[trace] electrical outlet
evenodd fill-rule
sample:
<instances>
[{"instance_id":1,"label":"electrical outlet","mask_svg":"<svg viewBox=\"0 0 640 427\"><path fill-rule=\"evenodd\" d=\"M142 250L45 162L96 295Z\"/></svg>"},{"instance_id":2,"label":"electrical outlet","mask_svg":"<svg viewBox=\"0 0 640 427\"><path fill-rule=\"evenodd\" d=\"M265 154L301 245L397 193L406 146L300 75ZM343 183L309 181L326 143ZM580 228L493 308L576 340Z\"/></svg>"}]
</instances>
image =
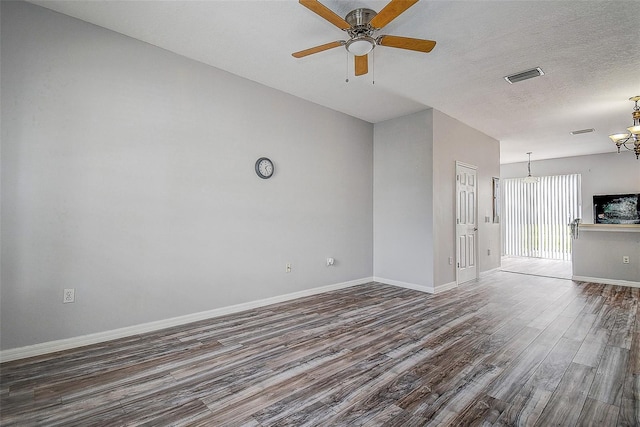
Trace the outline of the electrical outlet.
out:
<instances>
[{"instance_id":1,"label":"electrical outlet","mask_svg":"<svg viewBox=\"0 0 640 427\"><path fill-rule=\"evenodd\" d=\"M489 249L487 249L487 255L490 256L491 254L491 250Z\"/></svg>"},{"instance_id":2,"label":"electrical outlet","mask_svg":"<svg viewBox=\"0 0 640 427\"><path fill-rule=\"evenodd\" d=\"M291 271L291 263L287 263L285 268L285 272L288 273L292 272Z\"/></svg>"},{"instance_id":3,"label":"electrical outlet","mask_svg":"<svg viewBox=\"0 0 640 427\"><path fill-rule=\"evenodd\" d=\"M449 265L453 265L453 257L449 257L448 259Z\"/></svg>"},{"instance_id":4,"label":"electrical outlet","mask_svg":"<svg viewBox=\"0 0 640 427\"><path fill-rule=\"evenodd\" d=\"M63 290L63 303L74 303L75 301L75 289L73 288L68 288Z\"/></svg>"},{"instance_id":5,"label":"electrical outlet","mask_svg":"<svg viewBox=\"0 0 640 427\"><path fill-rule=\"evenodd\" d=\"M630 257L628 256L623 256L623 263L625 264L629 264L630 262Z\"/></svg>"},{"instance_id":6,"label":"electrical outlet","mask_svg":"<svg viewBox=\"0 0 640 427\"><path fill-rule=\"evenodd\" d=\"M335 261L334 258L330 257L329 256L326 260L326 264L327 266L331 266L334 265Z\"/></svg>"}]
</instances>

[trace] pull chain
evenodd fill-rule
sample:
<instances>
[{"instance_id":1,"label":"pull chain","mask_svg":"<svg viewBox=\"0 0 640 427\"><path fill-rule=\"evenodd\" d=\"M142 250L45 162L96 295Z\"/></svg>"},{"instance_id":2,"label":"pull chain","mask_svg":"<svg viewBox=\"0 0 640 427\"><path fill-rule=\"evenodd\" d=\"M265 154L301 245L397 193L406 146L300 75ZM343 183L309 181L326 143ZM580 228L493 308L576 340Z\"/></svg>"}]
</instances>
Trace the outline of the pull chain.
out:
<instances>
[{"instance_id":1,"label":"pull chain","mask_svg":"<svg viewBox=\"0 0 640 427\"><path fill-rule=\"evenodd\" d=\"M372 53L372 85L375 85L375 50L372 50L371 55Z\"/></svg>"},{"instance_id":2,"label":"pull chain","mask_svg":"<svg viewBox=\"0 0 640 427\"><path fill-rule=\"evenodd\" d=\"M348 74L349 76L349 54L347 51L346 56L346 67L345 82L348 83L349 81Z\"/></svg>"}]
</instances>

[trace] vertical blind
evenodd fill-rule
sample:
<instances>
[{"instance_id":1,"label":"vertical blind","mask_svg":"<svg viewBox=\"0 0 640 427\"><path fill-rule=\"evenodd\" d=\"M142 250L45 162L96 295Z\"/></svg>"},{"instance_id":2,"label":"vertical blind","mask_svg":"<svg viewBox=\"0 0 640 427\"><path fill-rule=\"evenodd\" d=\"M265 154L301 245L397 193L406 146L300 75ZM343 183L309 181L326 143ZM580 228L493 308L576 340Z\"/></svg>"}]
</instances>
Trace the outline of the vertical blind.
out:
<instances>
[{"instance_id":1,"label":"vertical blind","mask_svg":"<svg viewBox=\"0 0 640 427\"><path fill-rule=\"evenodd\" d=\"M535 183L526 183L521 179L507 179L503 180L504 220L504 241L505 255L567 260L571 259L571 240L568 224L574 219L580 217L581 209L580 191L581 179L581 174L564 175L540 177L539 182Z\"/></svg>"}]
</instances>

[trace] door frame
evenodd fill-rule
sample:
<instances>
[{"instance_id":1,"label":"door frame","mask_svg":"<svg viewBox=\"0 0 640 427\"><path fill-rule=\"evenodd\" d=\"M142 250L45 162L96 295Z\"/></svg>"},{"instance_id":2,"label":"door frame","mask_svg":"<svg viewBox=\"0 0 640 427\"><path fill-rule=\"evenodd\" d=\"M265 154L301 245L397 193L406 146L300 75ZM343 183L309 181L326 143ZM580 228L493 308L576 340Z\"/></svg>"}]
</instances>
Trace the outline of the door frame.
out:
<instances>
[{"instance_id":1,"label":"door frame","mask_svg":"<svg viewBox=\"0 0 640 427\"><path fill-rule=\"evenodd\" d=\"M459 278L459 245L457 231L457 217L459 210L458 183L458 167L460 166L475 170L476 174L476 193L474 199L474 211L476 228L474 242L474 261L476 268L476 274L475 279L479 280L478 249L479 223L478 222L478 195L479 191L478 170L478 166L459 161L455 161L454 180L454 187L455 207L454 215L453 219L454 225L455 255L454 261L456 285L460 285Z\"/></svg>"}]
</instances>

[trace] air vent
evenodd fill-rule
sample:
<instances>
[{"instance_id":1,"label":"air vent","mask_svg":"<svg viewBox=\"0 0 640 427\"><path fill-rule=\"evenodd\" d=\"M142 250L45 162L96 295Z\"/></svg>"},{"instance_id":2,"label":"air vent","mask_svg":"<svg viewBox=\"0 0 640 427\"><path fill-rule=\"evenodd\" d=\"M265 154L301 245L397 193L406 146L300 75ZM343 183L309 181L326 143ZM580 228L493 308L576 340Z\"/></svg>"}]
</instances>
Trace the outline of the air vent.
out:
<instances>
[{"instance_id":1,"label":"air vent","mask_svg":"<svg viewBox=\"0 0 640 427\"><path fill-rule=\"evenodd\" d=\"M506 81L511 84L532 78L537 77L544 75L544 72L538 67L533 69L525 71L504 77Z\"/></svg>"},{"instance_id":2,"label":"air vent","mask_svg":"<svg viewBox=\"0 0 640 427\"><path fill-rule=\"evenodd\" d=\"M571 135L576 135L593 132L596 130L592 128L588 129L586 129L578 130L570 132Z\"/></svg>"}]
</instances>

